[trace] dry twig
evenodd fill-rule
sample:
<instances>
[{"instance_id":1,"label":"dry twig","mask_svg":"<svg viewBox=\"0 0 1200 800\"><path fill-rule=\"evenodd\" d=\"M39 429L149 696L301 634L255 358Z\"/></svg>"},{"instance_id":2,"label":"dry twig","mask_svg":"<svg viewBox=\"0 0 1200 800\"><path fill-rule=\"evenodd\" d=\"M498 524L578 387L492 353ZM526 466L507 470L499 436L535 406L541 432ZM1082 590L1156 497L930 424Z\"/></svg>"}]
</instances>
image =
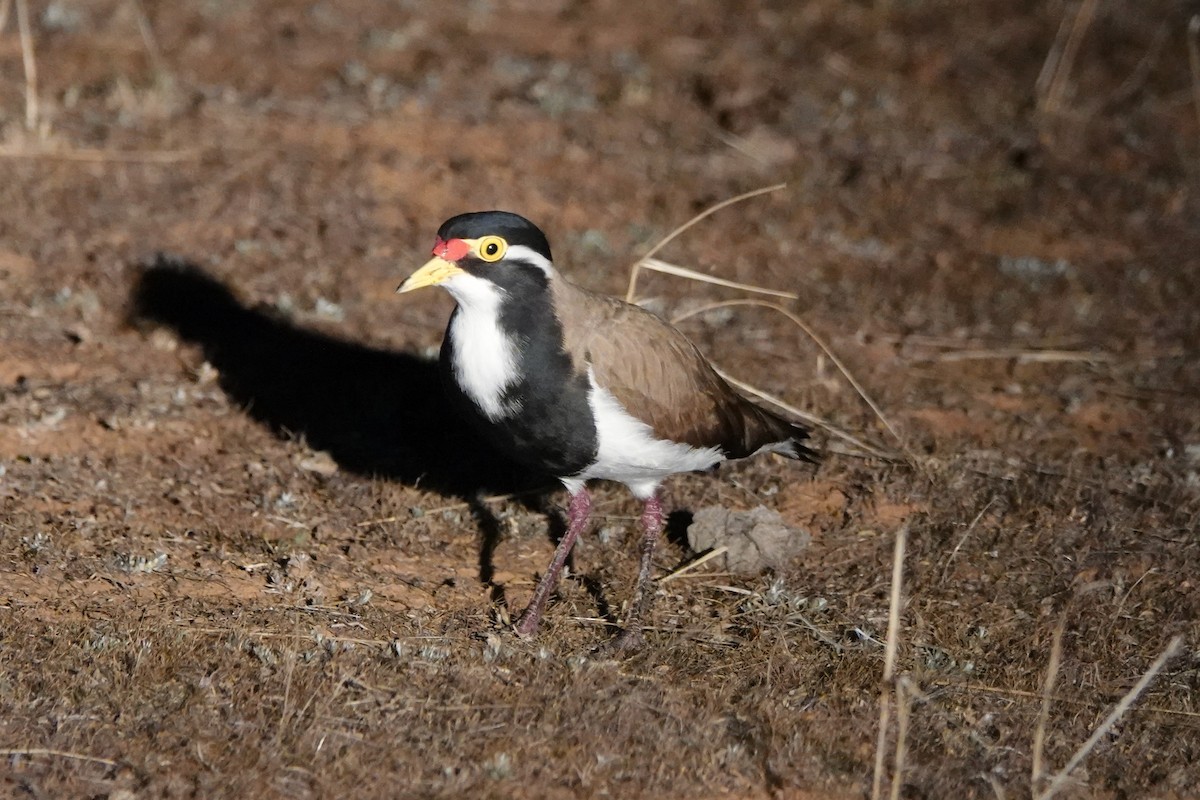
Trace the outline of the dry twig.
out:
<instances>
[{"instance_id":1,"label":"dry twig","mask_svg":"<svg viewBox=\"0 0 1200 800\"><path fill-rule=\"evenodd\" d=\"M672 322L676 323L694 315L721 308L740 306L751 306L771 309L785 316L804 332L831 360L859 395L898 442L910 459L915 461L915 455L910 452L904 440L879 407L840 359L815 331L797 315L777 304L758 300L745 299L725 301L710 304L673 318Z\"/></svg>"},{"instance_id":2,"label":"dry twig","mask_svg":"<svg viewBox=\"0 0 1200 800\"><path fill-rule=\"evenodd\" d=\"M1043 777L1044 748L1046 729L1053 695L1053 691L1060 665L1062 652L1062 639L1064 634L1066 621L1064 617L1057 626L1053 635L1050 657L1042 692L1042 700L1034 735L1031 777L1031 787L1035 792Z\"/></svg>"},{"instance_id":3,"label":"dry twig","mask_svg":"<svg viewBox=\"0 0 1200 800\"><path fill-rule=\"evenodd\" d=\"M662 584L680 577L710 560L715 558L729 551L727 546L723 545L713 549L701 556L657 580L657 584Z\"/></svg>"},{"instance_id":4,"label":"dry twig","mask_svg":"<svg viewBox=\"0 0 1200 800\"><path fill-rule=\"evenodd\" d=\"M1140 695L1149 685L1170 659L1176 655L1181 647L1183 640L1182 636L1175 636L1166 648L1150 666L1142 677L1118 703L1092 734L1078 749L1063 769L1056 774L1044 792L1037 796L1037 800L1051 800L1065 785L1071 773L1091 752L1100 741L1129 709Z\"/></svg>"},{"instance_id":5,"label":"dry twig","mask_svg":"<svg viewBox=\"0 0 1200 800\"><path fill-rule=\"evenodd\" d=\"M40 110L38 97L37 68L34 52L34 47L28 9L27 0L16 0L17 19L21 46L25 78L26 128L32 131L37 129L40 116Z\"/></svg>"},{"instance_id":6,"label":"dry twig","mask_svg":"<svg viewBox=\"0 0 1200 800\"><path fill-rule=\"evenodd\" d=\"M711 284L744 291L795 300L799 299L799 295L795 293L761 287L732 281L712 276L650 257L646 257L639 262L637 267Z\"/></svg>"},{"instance_id":7,"label":"dry twig","mask_svg":"<svg viewBox=\"0 0 1200 800\"><path fill-rule=\"evenodd\" d=\"M939 680L934 683L934 689L960 692L966 694L995 695L1001 697L1017 698L1023 700L1041 700L1042 694L1038 692L1013 688L987 685L975 683L965 683L949 680ZM1200 712L1154 706L1139 706L1135 712L1178 717L1188 720L1200 720ZM1080 708L1096 709L1102 705L1099 701L1089 701L1054 694L1050 699L1055 703Z\"/></svg>"},{"instance_id":8,"label":"dry twig","mask_svg":"<svg viewBox=\"0 0 1200 800\"><path fill-rule=\"evenodd\" d=\"M643 263L650 258L682 233L700 221L719 210L747 199L783 189L787 184L782 183L750 191L723 201L712 206L676 228L656 244L631 267L630 279L626 297L626 302L634 303L637 276Z\"/></svg>"},{"instance_id":9,"label":"dry twig","mask_svg":"<svg viewBox=\"0 0 1200 800\"><path fill-rule=\"evenodd\" d=\"M111 767L117 767L119 763L114 760L72 752L45 748L21 748L17 749L0 749L0 756L23 756L27 757L44 756L57 757L100 764Z\"/></svg>"},{"instance_id":10,"label":"dry twig","mask_svg":"<svg viewBox=\"0 0 1200 800\"><path fill-rule=\"evenodd\" d=\"M1083 40L1095 17L1098 0L1082 0L1077 9L1068 35L1060 50L1061 33L1050 53L1042 72L1043 76L1050 75L1043 85L1041 77L1038 83L1044 87L1044 93L1039 93L1038 103L1040 111L1045 114L1055 114L1062 110L1073 67Z\"/></svg>"},{"instance_id":11,"label":"dry twig","mask_svg":"<svg viewBox=\"0 0 1200 800\"><path fill-rule=\"evenodd\" d=\"M986 512L993 504L996 500L996 496L992 496L974 518L947 558L939 579L939 584L945 582L949 570L956 556Z\"/></svg>"},{"instance_id":12,"label":"dry twig","mask_svg":"<svg viewBox=\"0 0 1200 800\"><path fill-rule=\"evenodd\" d=\"M41 147L0 147L0 158L17 159L39 159L69 161L92 163L134 163L171 164L199 159L201 154L199 150L157 151L123 151L86 148L56 149Z\"/></svg>"},{"instance_id":13,"label":"dry twig","mask_svg":"<svg viewBox=\"0 0 1200 800\"><path fill-rule=\"evenodd\" d=\"M1004 348L1000 349L966 350L944 352L934 356L914 359L914 361L931 361L950 362L984 360L1015 360L1019 363L1105 362L1115 360L1111 354L1093 351L1047 350L1026 350L1018 348Z\"/></svg>"},{"instance_id":14,"label":"dry twig","mask_svg":"<svg viewBox=\"0 0 1200 800\"><path fill-rule=\"evenodd\" d=\"M733 386L753 396L769 402L799 419L817 426L839 438L850 443L868 455L890 461L900 460L897 455L869 444L832 424L823 418L800 409L773 395L735 378L714 364L714 368L723 379Z\"/></svg>"},{"instance_id":15,"label":"dry twig","mask_svg":"<svg viewBox=\"0 0 1200 800\"><path fill-rule=\"evenodd\" d=\"M893 677L898 646L902 592L903 565L908 528L905 524L897 533L894 551L888 628L885 645L885 659L880 698L879 722L876 747L872 793L872 800L879 800L881 796L887 734L890 716Z\"/></svg>"},{"instance_id":16,"label":"dry twig","mask_svg":"<svg viewBox=\"0 0 1200 800\"><path fill-rule=\"evenodd\" d=\"M907 676L902 676L896 681L897 709L897 738L895 750L894 765L890 794L890 800L899 800L903 784L903 773L907 752L907 737L908 733L913 701L918 694L918 690Z\"/></svg>"},{"instance_id":17,"label":"dry twig","mask_svg":"<svg viewBox=\"0 0 1200 800\"><path fill-rule=\"evenodd\" d=\"M165 63L148 18L140 0L130 0L136 20L139 32L156 74L162 75L166 73Z\"/></svg>"}]
</instances>

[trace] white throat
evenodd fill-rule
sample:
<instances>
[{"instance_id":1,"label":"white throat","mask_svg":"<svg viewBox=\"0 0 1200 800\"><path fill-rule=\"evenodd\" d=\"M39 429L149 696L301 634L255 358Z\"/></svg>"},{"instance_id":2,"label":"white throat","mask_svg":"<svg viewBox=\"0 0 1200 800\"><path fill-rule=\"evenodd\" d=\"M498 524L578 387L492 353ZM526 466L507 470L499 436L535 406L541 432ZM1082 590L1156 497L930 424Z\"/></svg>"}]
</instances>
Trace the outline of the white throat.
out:
<instances>
[{"instance_id":1,"label":"white throat","mask_svg":"<svg viewBox=\"0 0 1200 800\"><path fill-rule=\"evenodd\" d=\"M454 297L459 307L446 334L453 340L453 370L455 379L466 395L476 403L490 420L496 421L512 415L519 408L504 402L505 391L517 380L517 344L504 332L499 323L499 309L506 294L492 282L464 273L444 281L441 285Z\"/></svg>"}]
</instances>

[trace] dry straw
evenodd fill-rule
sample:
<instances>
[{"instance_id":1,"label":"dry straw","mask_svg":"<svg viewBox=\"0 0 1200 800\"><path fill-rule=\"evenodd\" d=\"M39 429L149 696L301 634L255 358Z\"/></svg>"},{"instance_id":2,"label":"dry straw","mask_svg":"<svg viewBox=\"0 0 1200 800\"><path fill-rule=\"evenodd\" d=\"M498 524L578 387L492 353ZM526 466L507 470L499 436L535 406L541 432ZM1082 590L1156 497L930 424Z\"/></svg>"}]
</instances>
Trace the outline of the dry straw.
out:
<instances>
[{"instance_id":1,"label":"dry straw","mask_svg":"<svg viewBox=\"0 0 1200 800\"><path fill-rule=\"evenodd\" d=\"M1037 795L1037 800L1050 800L1065 787L1070 775L1128 711L1141 693L1146 689L1170 659L1176 655L1182 646L1183 640L1182 636L1175 636L1146 671L1141 678L1117 704L1110 713L1091 735L1076 751L1066 765L1051 780L1045 791Z\"/></svg>"},{"instance_id":2,"label":"dry straw","mask_svg":"<svg viewBox=\"0 0 1200 800\"><path fill-rule=\"evenodd\" d=\"M889 610L889 619L885 647L884 666L879 703L879 718L872 788L872 800L880 800L881 796L886 748L887 732L890 720L891 696L894 690L894 672L898 649L902 592L903 566L908 530L907 526L902 526L897 533L894 549ZM894 762L892 796L898 795L904 758L903 747L906 739L898 734ZM907 734L907 713L903 723L903 733Z\"/></svg>"},{"instance_id":3,"label":"dry straw","mask_svg":"<svg viewBox=\"0 0 1200 800\"><path fill-rule=\"evenodd\" d=\"M722 279L653 258L664 246L694 225L717 211L739 202L783 189L786 184L775 184L738 195L711 206L676 228L657 243L631 267L626 299L629 303L635 302L637 281L642 268L699 282L787 299L798 299L798 294ZM916 460L902 437L878 405L837 355L811 327L797 315L778 304L760 300L743 299L715 302L674 317L671 321L677 323L692 316L723 308L738 307L761 307L782 314L815 343L834 364L883 425L895 438L910 461ZM853 444L872 456L893 459L894 455L870 445L815 416L801 411L758 388L721 372L722 377L741 390L772 403L799 418L819 426L835 436Z\"/></svg>"},{"instance_id":4,"label":"dry straw","mask_svg":"<svg viewBox=\"0 0 1200 800\"><path fill-rule=\"evenodd\" d=\"M40 116L38 96L38 77L27 0L15 0L16 4L18 29L21 46L25 78L25 120L27 129L32 131L37 129ZM4 15L7 16L7 8Z\"/></svg>"}]
</instances>

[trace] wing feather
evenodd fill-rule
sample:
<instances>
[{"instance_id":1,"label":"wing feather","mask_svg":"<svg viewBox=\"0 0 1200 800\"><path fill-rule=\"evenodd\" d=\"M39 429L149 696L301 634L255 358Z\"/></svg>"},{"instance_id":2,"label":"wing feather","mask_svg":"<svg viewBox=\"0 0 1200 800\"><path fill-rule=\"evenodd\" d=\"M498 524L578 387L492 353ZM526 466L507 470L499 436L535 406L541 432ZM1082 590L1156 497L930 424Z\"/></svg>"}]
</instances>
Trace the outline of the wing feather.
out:
<instances>
[{"instance_id":1,"label":"wing feather","mask_svg":"<svg viewBox=\"0 0 1200 800\"><path fill-rule=\"evenodd\" d=\"M663 319L637 306L583 289L555 276L555 300L564 332L564 346L580 372L590 367L598 383L608 389L630 413L647 423L658 437L699 447L719 447L730 458L745 457L766 446L791 457L807 458L813 455L800 442L807 437L807 430L757 406L723 380L691 341Z\"/></svg>"}]
</instances>

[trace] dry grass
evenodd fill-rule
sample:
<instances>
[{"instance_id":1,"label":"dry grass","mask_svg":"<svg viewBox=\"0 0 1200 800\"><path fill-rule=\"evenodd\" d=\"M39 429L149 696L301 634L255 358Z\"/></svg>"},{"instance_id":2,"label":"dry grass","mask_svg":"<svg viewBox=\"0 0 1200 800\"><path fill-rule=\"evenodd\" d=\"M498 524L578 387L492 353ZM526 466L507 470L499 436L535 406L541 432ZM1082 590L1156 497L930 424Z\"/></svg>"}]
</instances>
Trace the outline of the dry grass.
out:
<instances>
[{"instance_id":1,"label":"dry grass","mask_svg":"<svg viewBox=\"0 0 1200 800\"><path fill-rule=\"evenodd\" d=\"M907 528L901 527L896 535L892 565L887 633L885 643L884 662L879 703L879 718L876 742L872 790L872 800L879 800L882 796L888 729L894 693L898 692L894 676L900 638L901 608L903 593L903 568L908 533ZM906 736L898 730L893 769L893 795L897 794L902 771ZM898 702L905 710L901 730L907 732L907 703Z\"/></svg>"},{"instance_id":2,"label":"dry grass","mask_svg":"<svg viewBox=\"0 0 1200 800\"><path fill-rule=\"evenodd\" d=\"M61 158L29 146L4 158L0 195L0 555L0 796L213 796L864 797L875 791L895 797L1189 796L1200 782L1198 527L1200 233L1181 156L1195 143L1187 53L1169 43L1151 60L1161 22L1188 16L1166 0L1139 12L986 2L970 15L946 15L942 3L894 3L887 14L831 0L743 15L738 4L582 6L561 17L536 4L405 6L351 0L300 13L294 3L145 5L108 0L49 35L32 12L39 88ZM553 525L536 497L448 423L426 355L444 328L446 306L398 307L389 292L442 219L466 206L506 206L533 216L552 236L557 260L585 284L625 289L627 255L744 188L787 180L788 190L714 214L672 241L672 262L714 269L733 287L662 281L665 301L690 336L745 383L828 425L829 459L815 475L767 458L672 482L673 508L769 506L814 536L808 551L770 575L724 575L681 545L682 513L663 552L646 650L621 663L591 657L610 624L606 608L638 568L626 538L635 510L623 490L596 491L597 525L532 645L507 634L508 609L522 606L551 547ZM21 130L24 71L10 24L0 68L0 125ZM725 291L772 286L842 365L782 314L717 307ZM1041 137L1039 106L1100 108L1069 150ZM158 248L185 254L209 277L163 268L154 294L132 266ZM845 377L851 374L916 456L919 469L890 460L888 428ZM160 68L151 43L182 88L179 102L153 102ZM1036 97L1032 89L1050 51L1057 61ZM908 531L902 559L889 534ZM137 40L148 10L154 35Z\"/></svg>"},{"instance_id":3,"label":"dry grass","mask_svg":"<svg viewBox=\"0 0 1200 800\"><path fill-rule=\"evenodd\" d=\"M27 0L16 0L16 16L21 48L25 82L25 125L30 132L38 130L41 117L38 84L37 66ZM5 18L8 10L5 9Z\"/></svg>"}]
</instances>

